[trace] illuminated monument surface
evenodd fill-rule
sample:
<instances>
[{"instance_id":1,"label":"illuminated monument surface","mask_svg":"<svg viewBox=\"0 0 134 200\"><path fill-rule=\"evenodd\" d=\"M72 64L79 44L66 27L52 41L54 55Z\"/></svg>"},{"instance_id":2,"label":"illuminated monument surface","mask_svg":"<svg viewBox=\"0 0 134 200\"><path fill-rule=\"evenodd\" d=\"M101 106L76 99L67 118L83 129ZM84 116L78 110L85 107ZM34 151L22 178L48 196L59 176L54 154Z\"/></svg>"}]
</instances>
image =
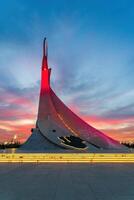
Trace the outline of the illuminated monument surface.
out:
<instances>
[{"instance_id":1,"label":"illuminated monument surface","mask_svg":"<svg viewBox=\"0 0 134 200\"><path fill-rule=\"evenodd\" d=\"M41 80L40 97L39 102L38 115L36 124L36 128L32 129L32 133L28 140L22 145L21 149L26 150L30 150L30 151L34 150L43 151L55 151L53 152L71 150L87 152L92 150L107 149L122 149L123 147L119 142L105 135L105 134L91 126L84 121L74 113L59 99L50 86L50 82L51 68L48 67L47 54L47 48L46 37L43 44L43 56L41 72Z\"/></svg>"}]
</instances>

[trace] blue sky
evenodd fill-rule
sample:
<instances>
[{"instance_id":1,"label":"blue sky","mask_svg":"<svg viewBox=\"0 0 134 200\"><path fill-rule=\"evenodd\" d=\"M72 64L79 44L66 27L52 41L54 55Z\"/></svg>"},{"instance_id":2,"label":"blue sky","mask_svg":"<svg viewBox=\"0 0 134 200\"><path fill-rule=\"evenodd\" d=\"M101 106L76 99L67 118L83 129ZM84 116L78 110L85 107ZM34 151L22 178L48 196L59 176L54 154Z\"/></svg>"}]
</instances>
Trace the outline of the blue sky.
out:
<instances>
[{"instance_id":1,"label":"blue sky","mask_svg":"<svg viewBox=\"0 0 134 200\"><path fill-rule=\"evenodd\" d=\"M4 0L0 6L0 114L0 133L2 139L9 138L15 133L20 134L19 138L24 138L30 133L29 128L35 123L38 104L39 87L40 79L40 70L42 54L42 42L45 35L49 45L49 65L52 69L52 74L51 79L52 87L58 96L73 110L89 123L107 133L115 138L122 140L133 140L134 136L134 67L134 28L133 24L134 20L134 2L129 0L95 1L83 1L77 0L72 1L58 0L54 1L36 0Z\"/></svg>"}]
</instances>

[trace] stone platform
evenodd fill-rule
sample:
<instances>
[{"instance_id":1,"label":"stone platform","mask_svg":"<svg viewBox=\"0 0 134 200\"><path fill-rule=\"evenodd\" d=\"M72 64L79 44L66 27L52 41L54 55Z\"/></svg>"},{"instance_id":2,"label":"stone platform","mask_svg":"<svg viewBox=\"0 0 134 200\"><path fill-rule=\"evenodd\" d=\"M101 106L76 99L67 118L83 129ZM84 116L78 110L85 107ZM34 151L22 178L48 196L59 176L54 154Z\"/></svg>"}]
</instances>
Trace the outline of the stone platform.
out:
<instances>
[{"instance_id":1,"label":"stone platform","mask_svg":"<svg viewBox=\"0 0 134 200\"><path fill-rule=\"evenodd\" d=\"M117 163L112 164L110 163L96 163L88 163L52 163L0 163L0 199L3 200L134 200L134 165L126 163L127 164Z\"/></svg>"}]
</instances>

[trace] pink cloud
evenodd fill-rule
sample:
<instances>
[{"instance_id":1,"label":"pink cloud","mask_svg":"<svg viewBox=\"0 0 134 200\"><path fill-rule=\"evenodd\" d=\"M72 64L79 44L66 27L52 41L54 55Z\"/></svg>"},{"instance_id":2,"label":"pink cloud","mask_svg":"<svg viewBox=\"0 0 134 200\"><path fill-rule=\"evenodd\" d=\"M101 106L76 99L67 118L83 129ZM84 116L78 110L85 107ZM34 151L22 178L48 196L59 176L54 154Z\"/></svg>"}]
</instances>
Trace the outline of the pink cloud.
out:
<instances>
[{"instance_id":1,"label":"pink cloud","mask_svg":"<svg viewBox=\"0 0 134 200\"><path fill-rule=\"evenodd\" d=\"M0 96L0 101L5 103L6 106L1 106L0 111L0 141L6 140L10 140L16 133L18 135L18 139L22 142L24 142L28 137L31 133L30 131L33 126L34 128L37 112L37 106L35 102L30 97L30 93L28 93L28 97L22 95L20 96L16 95L18 94L13 94L10 92L4 91L3 95ZM121 119L121 118L118 119L102 117L86 115L81 115L82 119L83 119L88 123L98 129L102 131L106 134L116 139L121 141L124 140L134 140L134 126L133 128L134 121L134 117L129 118L129 117ZM79 110L80 110L75 104L71 104L69 107L76 113L80 114Z\"/></svg>"}]
</instances>

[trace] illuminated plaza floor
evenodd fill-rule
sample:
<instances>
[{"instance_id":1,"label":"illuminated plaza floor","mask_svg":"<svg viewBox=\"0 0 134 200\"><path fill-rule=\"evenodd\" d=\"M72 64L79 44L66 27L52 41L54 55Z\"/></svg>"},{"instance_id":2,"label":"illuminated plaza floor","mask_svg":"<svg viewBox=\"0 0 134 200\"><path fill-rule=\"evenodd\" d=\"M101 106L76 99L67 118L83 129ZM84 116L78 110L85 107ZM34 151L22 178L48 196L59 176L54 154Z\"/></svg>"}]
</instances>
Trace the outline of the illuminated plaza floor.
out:
<instances>
[{"instance_id":1,"label":"illuminated plaza floor","mask_svg":"<svg viewBox=\"0 0 134 200\"><path fill-rule=\"evenodd\" d=\"M59 164L61 163L53 164L38 164L34 163L30 164L26 163L22 164L18 163L5 163L0 163L0 200L134 200L134 164Z\"/></svg>"}]
</instances>

